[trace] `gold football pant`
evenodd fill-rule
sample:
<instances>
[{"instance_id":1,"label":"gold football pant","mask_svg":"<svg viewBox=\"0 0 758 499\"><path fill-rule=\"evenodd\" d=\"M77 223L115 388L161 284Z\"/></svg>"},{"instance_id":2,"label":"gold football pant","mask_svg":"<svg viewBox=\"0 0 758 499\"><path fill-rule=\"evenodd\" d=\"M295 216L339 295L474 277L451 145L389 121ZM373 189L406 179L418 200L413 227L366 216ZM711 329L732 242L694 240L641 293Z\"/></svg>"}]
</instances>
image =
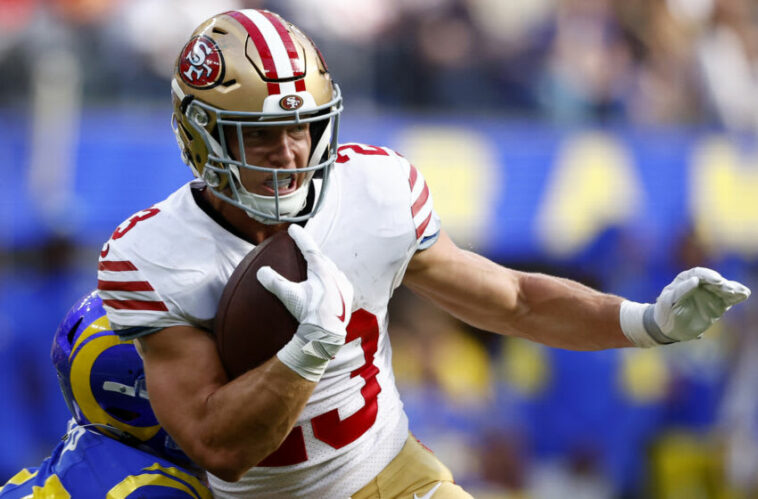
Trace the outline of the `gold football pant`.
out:
<instances>
[{"instance_id":1,"label":"gold football pant","mask_svg":"<svg viewBox=\"0 0 758 499\"><path fill-rule=\"evenodd\" d=\"M399 453L373 480L352 496L352 499L384 499L397 498L420 499L472 499L471 495L453 482L453 476L447 467L429 450L416 440L414 436L410 435Z\"/></svg>"}]
</instances>

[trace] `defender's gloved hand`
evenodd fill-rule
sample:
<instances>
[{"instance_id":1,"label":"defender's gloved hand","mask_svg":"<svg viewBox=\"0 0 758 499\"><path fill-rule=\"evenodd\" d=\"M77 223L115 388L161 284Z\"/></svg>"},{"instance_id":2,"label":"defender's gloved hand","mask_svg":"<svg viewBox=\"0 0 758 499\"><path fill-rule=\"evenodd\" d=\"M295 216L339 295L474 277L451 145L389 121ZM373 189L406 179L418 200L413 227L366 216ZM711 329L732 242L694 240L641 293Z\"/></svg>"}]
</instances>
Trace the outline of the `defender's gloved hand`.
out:
<instances>
[{"instance_id":1,"label":"defender's gloved hand","mask_svg":"<svg viewBox=\"0 0 758 499\"><path fill-rule=\"evenodd\" d=\"M265 288L278 297L300 324L292 340L277 353L277 357L286 365L305 378L315 382L321 378L329 362L345 342L346 334L346 327L350 320L353 296L353 287L345 276L328 257L322 253L311 236L299 225L293 224L288 227L288 232L301 251L307 263L307 279L299 283L289 281L268 266L259 268L257 278Z\"/></svg>"},{"instance_id":2,"label":"defender's gloved hand","mask_svg":"<svg viewBox=\"0 0 758 499\"><path fill-rule=\"evenodd\" d=\"M637 346L646 347L683 341L698 338L731 307L747 299L751 293L747 287L738 282L727 280L714 270L697 267L680 273L671 284L665 287L654 305L625 301L621 304L620 321L622 330L629 340Z\"/></svg>"}]
</instances>

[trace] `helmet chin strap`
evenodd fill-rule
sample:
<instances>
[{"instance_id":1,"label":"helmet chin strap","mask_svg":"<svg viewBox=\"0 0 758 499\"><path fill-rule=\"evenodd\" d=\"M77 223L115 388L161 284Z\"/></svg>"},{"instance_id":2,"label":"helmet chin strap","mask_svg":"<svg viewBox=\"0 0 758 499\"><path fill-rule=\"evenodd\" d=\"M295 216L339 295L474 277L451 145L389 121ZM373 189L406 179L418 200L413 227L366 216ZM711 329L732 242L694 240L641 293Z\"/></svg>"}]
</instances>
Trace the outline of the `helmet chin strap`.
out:
<instances>
[{"instance_id":1,"label":"helmet chin strap","mask_svg":"<svg viewBox=\"0 0 758 499\"><path fill-rule=\"evenodd\" d=\"M248 192L241 184L238 187L238 193L239 201L244 205L249 207L253 210L260 212L273 218L268 218L258 215L254 212L246 210L247 215L262 223L271 225L280 223L277 219L282 216L287 217L296 216L305 205L310 182L310 174L304 183L293 192L279 197L278 208L275 196L264 196Z\"/></svg>"},{"instance_id":2,"label":"helmet chin strap","mask_svg":"<svg viewBox=\"0 0 758 499\"><path fill-rule=\"evenodd\" d=\"M307 197L311 182L312 174L307 175L302 185L294 192L278 197L278 211L276 196L265 196L249 192L241 182L238 165L231 164L229 167L236 181L239 201L243 205L252 208L245 212L252 218L261 223L269 225L277 224L280 217L291 217L297 215L303 208L307 201ZM318 140L307 165L313 166L319 163L331 140L331 118ZM266 216L260 216L256 212L261 213Z\"/></svg>"},{"instance_id":3,"label":"helmet chin strap","mask_svg":"<svg viewBox=\"0 0 758 499\"><path fill-rule=\"evenodd\" d=\"M332 130L332 118L330 118L325 127L323 132L319 138L314 149L309 161L308 166L314 166L319 163L321 158L325 152L331 140Z\"/></svg>"}]
</instances>

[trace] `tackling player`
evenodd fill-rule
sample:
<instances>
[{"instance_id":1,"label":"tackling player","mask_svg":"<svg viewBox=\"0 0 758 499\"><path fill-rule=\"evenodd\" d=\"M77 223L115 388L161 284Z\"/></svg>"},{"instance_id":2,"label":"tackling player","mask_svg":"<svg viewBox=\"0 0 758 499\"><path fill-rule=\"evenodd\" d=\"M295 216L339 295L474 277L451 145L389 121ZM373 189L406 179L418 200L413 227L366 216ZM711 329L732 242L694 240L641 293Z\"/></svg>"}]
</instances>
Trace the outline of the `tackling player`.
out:
<instances>
[{"instance_id":1,"label":"tackling player","mask_svg":"<svg viewBox=\"0 0 758 499\"><path fill-rule=\"evenodd\" d=\"M198 178L121 224L101 250L98 288L112 325L123 338L136 338L143 356L152 405L162 424L190 456L210 473L210 484L217 497L470 497L436 458L411 437L391 369L387 306L394 289L401 283L466 322L481 329L528 338L551 346L583 350L655 345L696 338L732 305L746 299L750 290L707 269L694 269L679 275L654 304L632 303L561 278L513 271L455 246L441 228L424 177L404 157L387 148L354 143L336 144L342 98L317 47L301 31L271 11L245 10L221 13L198 26L179 55L172 83L173 125L183 158ZM234 268L253 247L280 230L289 230L308 262L308 280L294 285L264 267L258 280L281 299L301 324L291 342L264 364L231 381L226 376L210 333L221 293Z\"/></svg>"},{"instance_id":2,"label":"tackling player","mask_svg":"<svg viewBox=\"0 0 758 499\"><path fill-rule=\"evenodd\" d=\"M56 332L51 353L65 400L73 416L68 431L51 455L39 467L23 469L0 488L0 498L6 499L38 497L62 499L72 497L78 499L115 499L131 497L152 498L182 498L205 499L213 496L201 481L199 471L159 425L148 401L142 364L132 342L120 340L111 330L99 297L94 292L82 299L70 310Z\"/></svg>"}]
</instances>

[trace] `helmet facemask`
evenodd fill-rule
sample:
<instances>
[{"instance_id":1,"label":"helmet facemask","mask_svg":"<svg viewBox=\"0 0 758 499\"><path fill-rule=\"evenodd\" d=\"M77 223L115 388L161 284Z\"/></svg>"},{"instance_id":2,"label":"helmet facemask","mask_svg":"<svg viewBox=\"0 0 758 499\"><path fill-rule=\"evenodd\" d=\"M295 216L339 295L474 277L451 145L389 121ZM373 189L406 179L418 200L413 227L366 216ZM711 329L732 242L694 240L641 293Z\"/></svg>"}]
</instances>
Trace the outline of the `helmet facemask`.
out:
<instances>
[{"instance_id":1,"label":"helmet facemask","mask_svg":"<svg viewBox=\"0 0 758 499\"><path fill-rule=\"evenodd\" d=\"M195 175L203 179L217 197L243 210L252 218L264 224L273 224L304 221L311 217L320 209L329 181L330 170L337 158L337 134L342 103L339 87L334 85L334 99L318 107L311 97L304 93L305 105L295 111L253 112L229 111L217 108L192 97L186 98L175 81L172 87L174 98L182 101L182 116L174 118L174 130L185 160L192 168ZM256 165L246 161L243 137L245 127L276 127L306 124L310 124L311 146L307 165L293 169L286 169ZM243 185L240 173L244 169L272 174L275 185L293 175L305 174L305 179L295 191L284 195L279 195L279 189L275 188L272 196L251 193ZM198 157L187 157L192 152L187 152L182 133L202 142L200 149L204 152L205 160L201 168L197 168ZM319 194L310 210L303 211L314 176L321 179ZM237 147L232 151L227 139L227 132L236 134Z\"/></svg>"}]
</instances>

